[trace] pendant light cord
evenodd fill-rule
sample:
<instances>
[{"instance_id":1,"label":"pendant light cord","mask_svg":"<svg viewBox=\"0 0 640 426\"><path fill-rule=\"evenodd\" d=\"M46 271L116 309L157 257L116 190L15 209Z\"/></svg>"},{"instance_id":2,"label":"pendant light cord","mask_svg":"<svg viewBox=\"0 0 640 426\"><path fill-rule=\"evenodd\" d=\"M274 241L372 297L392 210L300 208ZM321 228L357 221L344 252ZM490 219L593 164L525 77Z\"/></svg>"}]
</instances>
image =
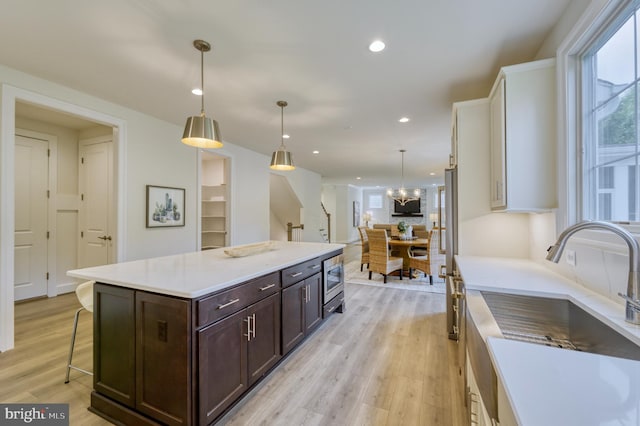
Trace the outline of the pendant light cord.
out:
<instances>
[{"instance_id":1,"label":"pendant light cord","mask_svg":"<svg viewBox=\"0 0 640 426\"><path fill-rule=\"evenodd\" d=\"M200 48L201 54L201 89L202 93L201 98L201 116L205 117L204 104L204 79L203 75L204 75L203 69L203 65L204 51Z\"/></svg>"}]
</instances>

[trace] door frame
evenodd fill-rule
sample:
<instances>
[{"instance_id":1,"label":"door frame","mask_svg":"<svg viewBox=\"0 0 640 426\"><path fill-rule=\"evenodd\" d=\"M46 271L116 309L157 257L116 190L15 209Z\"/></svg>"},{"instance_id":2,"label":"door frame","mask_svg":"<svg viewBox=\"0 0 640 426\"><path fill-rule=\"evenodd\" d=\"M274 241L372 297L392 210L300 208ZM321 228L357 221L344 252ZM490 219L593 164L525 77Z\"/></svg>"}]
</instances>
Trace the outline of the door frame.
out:
<instances>
[{"instance_id":1,"label":"door frame","mask_svg":"<svg viewBox=\"0 0 640 426\"><path fill-rule=\"evenodd\" d=\"M57 172L57 136L47 134L24 129L16 128L15 135L45 141L48 143L49 156L48 154L48 176L47 189L49 194L47 202L47 230L49 234L47 241L47 270L49 277L47 280L47 297L53 297L57 295L57 273L56 252L57 238L56 225L57 203Z\"/></svg>"},{"instance_id":2,"label":"door frame","mask_svg":"<svg viewBox=\"0 0 640 426\"><path fill-rule=\"evenodd\" d=\"M15 102L25 102L49 109L57 110L108 126L113 128L115 193L114 198L116 209L116 262L126 259L125 243L126 227L126 138L127 132L126 121L95 110L6 84L0 84L0 205L10 206L14 204L15 168ZM14 348L14 293L13 289L14 277L14 209L0 209L0 352Z\"/></svg>"}]
</instances>

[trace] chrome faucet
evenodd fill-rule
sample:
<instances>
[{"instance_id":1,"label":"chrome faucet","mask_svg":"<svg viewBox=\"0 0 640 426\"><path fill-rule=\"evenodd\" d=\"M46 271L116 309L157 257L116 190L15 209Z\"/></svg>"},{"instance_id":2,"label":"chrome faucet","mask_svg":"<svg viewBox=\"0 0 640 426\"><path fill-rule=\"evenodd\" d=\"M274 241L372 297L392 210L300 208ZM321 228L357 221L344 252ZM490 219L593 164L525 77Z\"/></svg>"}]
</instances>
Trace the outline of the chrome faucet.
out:
<instances>
[{"instance_id":1,"label":"chrome faucet","mask_svg":"<svg viewBox=\"0 0 640 426\"><path fill-rule=\"evenodd\" d=\"M598 221L581 221L565 229L560 235L556 243L547 250L548 253L545 259L558 263L567 241L570 236L579 231L587 229L598 229L611 231L624 239L628 246L629 252L629 269L627 289L627 294L618 293L626 302L626 321L633 324L640 324L640 293L639 280L640 258L640 247L638 242L630 233L620 226L608 222Z\"/></svg>"}]
</instances>

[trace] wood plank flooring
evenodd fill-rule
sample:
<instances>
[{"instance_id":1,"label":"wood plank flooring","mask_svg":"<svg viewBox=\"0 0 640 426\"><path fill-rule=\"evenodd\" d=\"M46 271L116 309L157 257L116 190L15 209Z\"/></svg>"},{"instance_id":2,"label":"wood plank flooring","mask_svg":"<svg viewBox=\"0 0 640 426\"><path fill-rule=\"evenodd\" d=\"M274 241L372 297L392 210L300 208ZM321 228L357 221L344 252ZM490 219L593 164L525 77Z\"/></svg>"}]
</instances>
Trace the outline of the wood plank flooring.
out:
<instances>
[{"instance_id":1,"label":"wood plank flooring","mask_svg":"<svg viewBox=\"0 0 640 426\"><path fill-rule=\"evenodd\" d=\"M333 315L256 389L227 415L220 424L243 425L464 425L464 420L458 371L455 365L456 347L446 336L444 295L358 285L347 285L347 313ZM0 402L70 403L70 425L104 425L109 423L87 411L93 378L72 370L70 384L63 383L74 312L79 306L74 293L49 299L38 300L16 305L16 349L0 354ZM81 312L74 364L92 370L92 320L89 314Z\"/></svg>"}]
</instances>

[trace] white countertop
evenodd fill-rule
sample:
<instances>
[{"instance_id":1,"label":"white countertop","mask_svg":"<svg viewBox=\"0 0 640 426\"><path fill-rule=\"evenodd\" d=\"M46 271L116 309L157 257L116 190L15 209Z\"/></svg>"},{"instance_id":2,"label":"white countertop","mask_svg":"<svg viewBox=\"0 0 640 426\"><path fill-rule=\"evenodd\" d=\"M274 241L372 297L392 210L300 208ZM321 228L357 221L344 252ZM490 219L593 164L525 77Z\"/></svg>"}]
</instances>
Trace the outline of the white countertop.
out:
<instances>
[{"instance_id":1,"label":"white countertop","mask_svg":"<svg viewBox=\"0 0 640 426\"><path fill-rule=\"evenodd\" d=\"M640 425L640 362L624 359L573 351L492 337L488 338L490 355L497 364L496 373L506 389L507 396L519 425L545 425L580 426L597 425L636 426Z\"/></svg>"},{"instance_id":2,"label":"white countertop","mask_svg":"<svg viewBox=\"0 0 640 426\"><path fill-rule=\"evenodd\" d=\"M275 241L273 250L244 257L230 257L224 253L224 248L113 264L67 271L67 275L77 278L105 283L130 288L186 298L196 298L243 282L344 248L344 244L335 244Z\"/></svg>"},{"instance_id":3,"label":"white countertop","mask_svg":"<svg viewBox=\"0 0 640 426\"><path fill-rule=\"evenodd\" d=\"M492 336L500 335L499 331L489 327L484 335L497 374L503 384L513 411L520 425L640 425L640 361L629 360L520 342ZM624 322L624 302L617 303L553 272L530 260L461 256L457 256L456 261L467 290L479 290L568 299L633 341L640 345L640 326ZM486 314L480 309L479 317L481 322ZM473 309L475 303L472 297L469 309Z\"/></svg>"}]
</instances>

